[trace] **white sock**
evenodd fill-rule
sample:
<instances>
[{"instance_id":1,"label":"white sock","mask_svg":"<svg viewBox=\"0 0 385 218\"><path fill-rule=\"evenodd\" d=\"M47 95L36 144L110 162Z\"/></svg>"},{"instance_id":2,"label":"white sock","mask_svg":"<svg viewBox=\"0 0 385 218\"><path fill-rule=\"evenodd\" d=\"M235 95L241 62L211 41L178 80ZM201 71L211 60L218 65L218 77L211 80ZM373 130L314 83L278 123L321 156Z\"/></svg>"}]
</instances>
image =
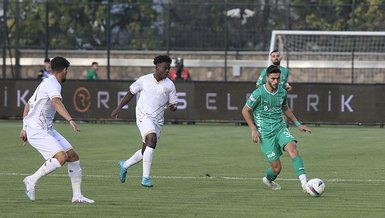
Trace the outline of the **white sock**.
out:
<instances>
[{"instance_id":1,"label":"white sock","mask_svg":"<svg viewBox=\"0 0 385 218\"><path fill-rule=\"evenodd\" d=\"M123 166L126 168L128 168L132 166L133 165L134 165L139 162L143 159L142 150L140 149L132 155L129 159L124 162Z\"/></svg>"},{"instance_id":2,"label":"white sock","mask_svg":"<svg viewBox=\"0 0 385 218\"><path fill-rule=\"evenodd\" d=\"M44 176L48 174L61 167L61 165L57 159L55 158L50 158L32 175L30 177L31 182L35 183L36 184L39 179Z\"/></svg>"},{"instance_id":3,"label":"white sock","mask_svg":"<svg viewBox=\"0 0 385 218\"><path fill-rule=\"evenodd\" d=\"M82 173L82 169L80 167L80 160L72 162L68 162L68 174L70 178L72 186L73 193L73 197L78 197L82 195L81 192Z\"/></svg>"},{"instance_id":4,"label":"white sock","mask_svg":"<svg viewBox=\"0 0 385 218\"><path fill-rule=\"evenodd\" d=\"M301 183L301 185L302 187L306 185L307 181L307 179L306 174L301 174L299 177L299 179Z\"/></svg>"},{"instance_id":5,"label":"white sock","mask_svg":"<svg viewBox=\"0 0 385 218\"><path fill-rule=\"evenodd\" d=\"M151 167L153 156L154 149L150 147L146 147L146 148L143 155L143 177L149 178L150 176Z\"/></svg>"}]
</instances>

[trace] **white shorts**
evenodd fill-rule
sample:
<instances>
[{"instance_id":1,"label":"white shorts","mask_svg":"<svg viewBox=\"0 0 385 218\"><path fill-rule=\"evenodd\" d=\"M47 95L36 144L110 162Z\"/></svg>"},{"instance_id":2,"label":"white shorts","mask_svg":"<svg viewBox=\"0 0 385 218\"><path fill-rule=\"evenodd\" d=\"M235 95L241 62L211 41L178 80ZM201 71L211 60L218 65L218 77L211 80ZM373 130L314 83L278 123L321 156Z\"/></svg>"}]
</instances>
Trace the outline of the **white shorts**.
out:
<instances>
[{"instance_id":1,"label":"white shorts","mask_svg":"<svg viewBox=\"0 0 385 218\"><path fill-rule=\"evenodd\" d=\"M26 130L28 141L46 160L53 157L58 153L62 151L66 152L69 150L73 149L70 143L60 134L54 129L49 130L39 129L32 128L27 126Z\"/></svg>"},{"instance_id":2,"label":"white shorts","mask_svg":"<svg viewBox=\"0 0 385 218\"><path fill-rule=\"evenodd\" d=\"M137 119L137 127L139 128L142 138L144 144L145 140L145 139L147 135L151 133L155 133L157 137L157 140L159 140L162 126L153 121L152 119L148 118L145 118L141 119Z\"/></svg>"}]
</instances>

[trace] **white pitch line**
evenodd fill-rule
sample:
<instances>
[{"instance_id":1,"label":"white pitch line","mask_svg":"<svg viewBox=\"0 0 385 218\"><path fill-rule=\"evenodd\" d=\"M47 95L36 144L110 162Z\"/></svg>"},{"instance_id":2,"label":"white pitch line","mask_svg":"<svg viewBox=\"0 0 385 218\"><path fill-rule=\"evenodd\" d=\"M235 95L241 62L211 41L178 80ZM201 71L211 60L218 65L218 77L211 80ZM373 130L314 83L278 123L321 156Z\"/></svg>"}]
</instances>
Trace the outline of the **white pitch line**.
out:
<instances>
[{"instance_id":1,"label":"white pitch line","mask_svg":"<svg viewBox=\"0 0 385 218\"><path fill-rule=\"evenodd\" d=\"M217 176L195 176L197 177L191 176L152 176L152 178L165 179L167 179L171 180L176 179L181 180L179 179L190 180L207 180L211 179L222 180L260 180L263 178L257 178L245 177ZM385 183L385 180L377 179L379 180L373 179L364 180L360 179L351 179L333 178L329 178L327 179L323 179L324 181L329 182L341 183L345 182L368 183ZM87 174L89 175L83 175L83 177L104 178L117 178L117 175L92 175ZM23 173L0 173L0 176L27 176L31 174ZM289 178L279 178L276 180L281 181L296 181L299 179ZM48 176L59 177L66 177L69 175L65 174L51 174ZM129 178L141 178L141 176L126 176Z\"/></svg>"}]
</instances>

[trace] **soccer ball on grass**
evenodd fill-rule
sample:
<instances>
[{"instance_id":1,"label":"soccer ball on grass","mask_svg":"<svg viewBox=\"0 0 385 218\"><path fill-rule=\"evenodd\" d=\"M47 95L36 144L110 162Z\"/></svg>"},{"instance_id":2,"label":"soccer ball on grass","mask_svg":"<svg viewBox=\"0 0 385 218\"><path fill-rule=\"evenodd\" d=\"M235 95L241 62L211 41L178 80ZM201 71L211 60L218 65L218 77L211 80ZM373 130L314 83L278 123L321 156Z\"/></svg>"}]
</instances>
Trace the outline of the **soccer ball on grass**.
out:
<instances>
[{"instance_id":1,"label":"soccer ball on grass","mask_svg":"<svg viewBox=\"0 0 385 218\"><path fill-rule=\"evenodd\" d=\"M317 197L322 195L325 189L325 184L321 179L317 178L312 178L314 179L309 180L306 185L306 191L309 196L312 196Z\"/></svg>"}]
</instances>

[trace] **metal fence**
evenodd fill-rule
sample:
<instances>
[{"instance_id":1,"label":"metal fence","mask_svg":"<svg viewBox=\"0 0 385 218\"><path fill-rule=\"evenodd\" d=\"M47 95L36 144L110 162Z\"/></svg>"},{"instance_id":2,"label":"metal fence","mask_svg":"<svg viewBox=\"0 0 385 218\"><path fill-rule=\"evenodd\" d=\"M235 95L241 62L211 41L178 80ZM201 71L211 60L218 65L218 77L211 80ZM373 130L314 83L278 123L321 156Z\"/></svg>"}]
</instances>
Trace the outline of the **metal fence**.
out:
<instances>
[{"instance_id":1,"label":"metal fence","mask_svg":"<svg viewBox=\"0 0 385 218\"><path fill-rule=\"evenodd\" d=\"M81 49L93 49L136 50L140 49L151 50L199 50L212 51L235 50L248 51L267 51L269 46L271 31L275 29L316 30L336 30L385 31L385 26L383 22L377 22L369 19L364 23L363 19L354 19L360 15L354 8L374 8L379 12L385 10L385 5L382 0L375 4L365 4L366 0L360 6L356 6L355 1L347 4L331 3L316 4L311 2L282 0L270 1L228 0L185 1L181 0L125 1L76 1L54 0L41 1L31 0L0 0L0 15L2 23L2 42L12 48Z\"/></svg>"},{"instance_id":2,"label":"metal fence","mask_svg":"<svg viewBox=\"0 0 385 218\"><path fill-rule=\"evenodd\" d=\"M105 50L109 61L110 50L122 50L171 51L224 51L227 59L227 52L258 51L269 51L270 39L272 30L280 29L293 30L385 31L385 13L385 0L375 2L367 0L343 3L332 1L325 3L311 1L291 0L277 0L273 1L261 0L145 0L141 1L129 0L97 0L93 1L41 0L0 0L0 37L3 61L2 66L4 73L6 69L5 57L15 58L15 71L17 76L21 49L43 49L47 58L50 50L64 49L69 50Z\"/></svg>"}]
</instances>

